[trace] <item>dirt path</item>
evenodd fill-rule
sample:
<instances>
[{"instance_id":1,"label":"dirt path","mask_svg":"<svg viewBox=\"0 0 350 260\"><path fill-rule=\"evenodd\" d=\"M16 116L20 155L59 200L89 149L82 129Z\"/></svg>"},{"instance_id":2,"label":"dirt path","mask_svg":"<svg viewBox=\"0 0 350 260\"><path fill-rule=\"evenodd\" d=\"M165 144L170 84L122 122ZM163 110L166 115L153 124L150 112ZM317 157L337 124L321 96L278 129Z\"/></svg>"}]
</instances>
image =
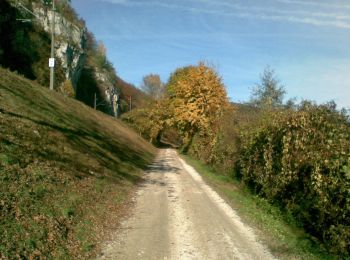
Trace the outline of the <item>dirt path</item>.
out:
<instances>
[{"instance_id":1,"label":"dirt path","mask_svg":"<svg viewBox=\"0 0 350 260\"><path fill-rule=\"evenodd\" d=\"M209 187L203 181L196 171L179 158L175 150L168 149L161 151L157 159L146 174L147 181L137 194L136 203L132 216L123 223L119 231L112 240L104 246L100 259L273 259L272 255L258 242L252 230L242 223L234 211Z\"/></svg>"}]
</instances>

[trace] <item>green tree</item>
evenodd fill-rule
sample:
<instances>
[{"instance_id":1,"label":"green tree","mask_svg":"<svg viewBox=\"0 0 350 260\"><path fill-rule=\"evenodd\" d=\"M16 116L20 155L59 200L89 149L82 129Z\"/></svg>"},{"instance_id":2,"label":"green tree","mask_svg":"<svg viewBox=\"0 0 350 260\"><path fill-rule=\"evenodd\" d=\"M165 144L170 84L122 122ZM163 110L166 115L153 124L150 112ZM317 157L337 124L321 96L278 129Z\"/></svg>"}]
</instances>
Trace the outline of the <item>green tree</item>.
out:
<instances>
[{"instance_id":1,"label":"green tree","mask_svg":"<svg viewBox=\"0 0 350 260\"><path fill-rule=\"evenodd\" d=\"M284 86L280 85L279 80L276 78L274 70L268 66L264 70L263 74L260 76L261 82L256 85L252 92L251 99L251 103L256 106L262 108L267 109L271 109L280 107L283 103L283 99L286 92Z\"/></svg>"}]
</instances>

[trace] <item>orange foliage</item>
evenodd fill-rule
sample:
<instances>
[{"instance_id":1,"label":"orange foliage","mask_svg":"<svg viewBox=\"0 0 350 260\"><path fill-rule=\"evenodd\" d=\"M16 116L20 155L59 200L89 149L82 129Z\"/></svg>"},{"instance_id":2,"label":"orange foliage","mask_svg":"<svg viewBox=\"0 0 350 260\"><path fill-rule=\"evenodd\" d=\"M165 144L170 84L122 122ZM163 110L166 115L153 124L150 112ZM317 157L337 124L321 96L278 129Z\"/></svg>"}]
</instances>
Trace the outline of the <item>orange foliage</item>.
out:
<instances>
[{"instance_id":1,"label":"orange foliage","mask_svg":"<svg viewBox=\"0 0 350 260\"><path fill-rule=\"evenodd\" d=\"M170 77L167 87L168 94L171 101L171 108L173 112L172 124L176 126L184 135L190 138L197 132L204 130L213 125L217 119L221 116L223 111L228 106L228 101L225 88L220 77L214 69L201 62L196 66L190 66L178 69Z\"/></svg>"}]
</instances>

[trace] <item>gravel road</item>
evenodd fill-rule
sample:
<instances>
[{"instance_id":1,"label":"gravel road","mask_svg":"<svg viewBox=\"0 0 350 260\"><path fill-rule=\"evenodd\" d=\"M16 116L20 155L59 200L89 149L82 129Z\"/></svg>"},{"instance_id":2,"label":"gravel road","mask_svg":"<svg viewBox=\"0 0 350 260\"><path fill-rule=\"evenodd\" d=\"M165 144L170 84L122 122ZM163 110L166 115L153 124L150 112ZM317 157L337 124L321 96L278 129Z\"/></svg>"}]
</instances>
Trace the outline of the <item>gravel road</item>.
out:
<instances>
[{"instance_id":1,"label":"gravel road","mask_svg":"<svg viewBox=\"0 0 350 260\"><path fill-rule=\"evenodd\" d=\"M139 190L135 199L136 203L131 216L122 223L120 228L111 241L105 244L99 259L205 259L274 259L267 249L259 243L252 230L243 223L232 208L221 199L219 195L203 182L199 174L190 166L180 158L174 149L161 150L156 160L145 174L147 180Z\"/></svg>"}]
</instances>

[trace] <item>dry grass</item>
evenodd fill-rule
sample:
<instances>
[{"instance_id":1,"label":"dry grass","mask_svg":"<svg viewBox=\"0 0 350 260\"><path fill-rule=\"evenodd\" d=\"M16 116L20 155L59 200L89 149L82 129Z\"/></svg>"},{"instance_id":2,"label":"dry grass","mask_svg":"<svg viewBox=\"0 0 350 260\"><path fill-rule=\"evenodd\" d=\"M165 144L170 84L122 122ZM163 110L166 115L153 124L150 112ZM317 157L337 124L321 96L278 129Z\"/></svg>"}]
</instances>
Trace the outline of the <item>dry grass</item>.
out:
<instances>
[{"instance_id":1,"label":"dry grass","mask_svg":"<svg viewBox=\"0 0 350 260\"><path fill-rule=\"evenodd\" d=\"M79 102L50 91L20 76L0 68L0 235L0 258L32 257L75 258L84 258L94 255L98 247L98 241L107 235L106 231L116 225L115 217L123 214L123 208L127 207L129 197L135 185L142 180L142 171L153 159L156 150L119 121L93 110Z\"/></svg>"}]
</instances>

